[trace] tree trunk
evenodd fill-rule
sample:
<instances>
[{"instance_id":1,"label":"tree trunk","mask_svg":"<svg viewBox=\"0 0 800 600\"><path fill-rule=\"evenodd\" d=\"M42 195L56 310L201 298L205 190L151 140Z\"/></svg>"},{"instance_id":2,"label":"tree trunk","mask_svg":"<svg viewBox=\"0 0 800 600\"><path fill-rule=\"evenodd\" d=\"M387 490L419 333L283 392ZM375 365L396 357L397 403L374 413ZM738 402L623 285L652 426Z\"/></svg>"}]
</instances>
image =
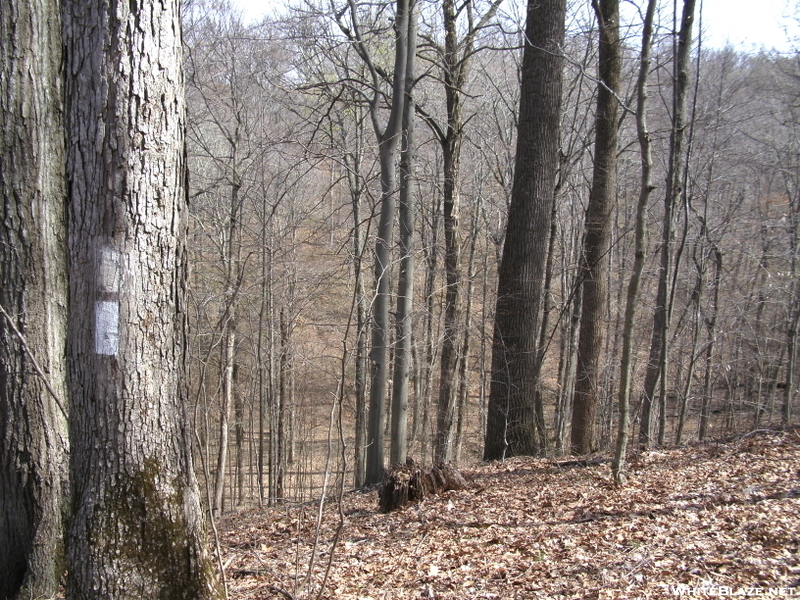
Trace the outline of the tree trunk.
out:
<instances>
[{"instance_id":1,"label":"tree trunk","mask_svg":"<svg viewBox=\"0 0 800 600\"><path fill-rule=\"evenodd\" d=\"M381 181L381 207L376 242L374 275L376 283L376 293L373 305L373 320L370 357L371 365L371 381L367 447L366 484L373 484L382 481L384 466L384 445L385 409L388 368L389 304L389 274L391 266L392 233L395 214L395 157L404 109L408 36L408 11L409 0L397 0L395 50L395 65L390 118L382 132L378 124L378 104L380 100L377 88L370 107L379 150Z\"/></svg>"},{"instance_id":2,"label":"tree trunk","mask_svg":"<svg viewBox=\"0 0 800 600\"><path fill-rule=\"evenodd\" d=\"M390 465L405 463L407 454L407 437L409 380L412 361L412 318L414 270L414 212L412 186L413 182L414 142L414 104L412 93L414 74L414 60L416 52L416 13L413 1L409 3L407 52L408 50L405 81L405 104L403 116L401 155L400 163L399 225L400 273L399 271L396 322L396 334L393 381Z\"/></svg>"},{"instance_id":3,"label":"tree trunk","mask_svg":"<svg viewBox=\"0 0 800 600\"><path fill-rule=\"evenodd\" d=\"M649 0L644 18L642 44L636 90L637 99L636 116L637 135L640 149L641 169L641 179L639 196L636 209L634 264L627 291L618 395L619 413L618 426L612 470L615 480L619 484L625 480L625 463L630 427L630 398L636 306L644 265L646 241L646 213L650 194L654 188L652 184L652 163L651 140L647 122L647 85L651 61L653 22L657 0Z\"/></svg>"},{"instance_id":4,"label":"tree trunk","mask_svg":"<svg viewBox=\"0 0 800 600\"><path fill-rule=\"evenodd\" d=\"M354 484L357 489L364 485L366 464L367 414L367 404L366 400L368 367L367 356L367 327L369 310L364 281L364 272L363 268L365 243L361 211L361 184L359 180L361 160L360 152L358 150L352 155L353 159L347 170L353 215L352 243L353 247L353 267L355 276L356 312L357 328L356 332L355 373L354 389L355 397ZM362 132L359 125L357 131Z\"/></svg>"},{"instance_id":5,"label":"tree trunk","mask_svg":"<svg viewBox=\"0 0 800 600\"><path fill-rule=\"evenodd\" d=\"M559 123L562 92L563 67L562 48L564 36L565 0L529 0L522 70L520 109L514 183L502 258L499 270L498 293L493 341L492 382L487 414L484 459L489 460L535 452L535 419L533 402L538 384L540 364L537 359L538 323L558 160Z\"/></svg>"},{"instance_id":6,"label":"tree trunk","mask_svg":"<svg viewBox=\"0 0 800 600\"><path fill-rule=\"evenodd\" d=\"M468 416L469 398L469 392L468 361L471 337L470 333L473 308L473 301L472 297L474 292L476 248L479 231L479 215L482 209L481 195L478 193L472 215L469 242L469 254L468 258L466 300L464 311L464 320L461 353L462 359L460 364L458 382L459 380L457 415L457 422L455 436L453 461L457 464L461 461L462 448Z\"/></svg>"},{"instance_id":7,"label":"tree trunk","mask_svg":"<svg viewBox=\"0 0 800 600\"><path fill-rule=\"evenodd\" d=\"M64 7L66 90L66 137L68 144L70 295L68 361L72 404L70 418L72 502L74 509L69 537L67 598L212 598L218 595L205 550L202 513L191 451L193 446L186 410L186 244L187 206L179 4L88 3L69 0Z\"/></svg>"},{"instance_id":8,"label":"tree trunk","mask_svg":"<svg viewBox=\"0 0 800 600\"><path fill-rule=\"evenodd\" d=\"M599 27L599 48L597 106L595 121L595 146L593 176L586 216L582 268L582 311L571 432L571 449L574 454L588 454L597 450L596 416L600 395L601 351L603 347L606 322L608 259L610 248L610 235L611 217L616 195L616 166L618 130L618 105L617 94L620 87L622 52L619 36L619 0L600 0L594 4Z\"/></svg>"},{"instance_id":9,"label":"tree trunk","mask_svg":"<svg viewBox=\"0 0 800 600\"><path fill-rule=\"evenodd\" d=\"M0 189L0 307L5 311L0 316L0 599L55 597L64 568L63 534L68 492L68 457L66 372L65 365L67 278L64 199L65 195L62 109L60 3L45 0L0 0Z\"/></svg>"},{"instance_id":10,"label":"tree trunk","mask_svg":"<svg viewBox=\"0 0 800 600\"><path fill-rule=\"evenodd\" d=\"M664 431L666 383L671 303L670 283L673 267L673 214L675 205L682 192L683 184L683 144L685 129L684 125L686 97L688 92L691 39L695 0L684 0L681 26L675 58L675 82L673 92L673 107L669 162L665 193L659 280L654 314L650 354L642 397L642 413L639 440L642 445L649 446L653 439L653 404L656 394L656 387L660 381L661 416L662 424L659 431Z\"/></svg>"},{"instance_id":11,"label":"tree trunk","mask_svg":"<svg viewBox=\"0 0 800 600\"><path fill-rule=\"evenodd\" d=\"M463 335L461 312L462 283L459 227L461 151L464 133L463 98L476 35L496 13L500 0L493 0L478 23L474 23L473 0L467 0L460 6L453 0L442 0L444 38L444 46L435 48L440 61L441 77L444 84L447 124L444 129L427 118L442 148L443 168L443 219L445 238L445 280L444 333L442 342L439 397L437 407L437 429L434 447L434 461L447 461L453 458L460 372L465 358L462 353ZM463 37L459 39L459 15L466 15L467 27Z\"/></svg>"}]
</instances>

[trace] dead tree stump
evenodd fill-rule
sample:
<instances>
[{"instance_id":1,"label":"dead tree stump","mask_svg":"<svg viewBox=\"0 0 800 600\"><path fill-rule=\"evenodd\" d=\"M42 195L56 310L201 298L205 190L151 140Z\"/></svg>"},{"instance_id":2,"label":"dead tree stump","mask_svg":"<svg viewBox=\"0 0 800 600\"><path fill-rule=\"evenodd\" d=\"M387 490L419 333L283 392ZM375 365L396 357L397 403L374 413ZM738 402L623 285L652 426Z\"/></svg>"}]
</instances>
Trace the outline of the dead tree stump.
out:
<instances>
[{"instance_id":1,"label":"dead tree stump","mask_svg":"<svg viewBox=\"0 0 800 600\"><path fill-rule=\"evenodd\" d=\"M467 488L467 482L457 469L449 463L440 463L433 466L430 470L426 471L409 458L404 465L396 465L385 473L379 491L379 500L380 510L385 513L422 500L427 495L438 495L446 491L463 489Z\"/></svg>"}]
</instances>

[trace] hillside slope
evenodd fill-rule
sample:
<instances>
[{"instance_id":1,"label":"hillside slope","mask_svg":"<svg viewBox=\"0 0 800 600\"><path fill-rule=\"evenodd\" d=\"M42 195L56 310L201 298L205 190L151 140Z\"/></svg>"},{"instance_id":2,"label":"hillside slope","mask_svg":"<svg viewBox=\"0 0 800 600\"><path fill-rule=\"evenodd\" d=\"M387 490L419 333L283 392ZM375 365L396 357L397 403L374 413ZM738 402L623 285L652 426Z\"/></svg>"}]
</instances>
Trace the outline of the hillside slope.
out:
<instances>
[{"instance_id":1,"label":"hillside slope","mask_svg":"<svg viewBox=\"0 0 800 600\"><path fill-rule=\"evenodd\" d=\"M317 505L306 505L244 511L225 518L219 526L231 599L322 598L339 600L592 598L599 599L747 596L800 596L800 433L797 429L755 432L737 440L650 452L630 457L631 480L623 487L613 486L609 464L570 465L548 459L515 459L500 463L482 464L464 472L471 484L470 489L427 499L422 503L388 515L378 513L376 491L345 493L341 506L332 501L325 506L315 553ZM331 561L329 551L338 529L340 535ZM320 596L320 588L330 560L328 579Z\"/></svg>"}]
</instances>

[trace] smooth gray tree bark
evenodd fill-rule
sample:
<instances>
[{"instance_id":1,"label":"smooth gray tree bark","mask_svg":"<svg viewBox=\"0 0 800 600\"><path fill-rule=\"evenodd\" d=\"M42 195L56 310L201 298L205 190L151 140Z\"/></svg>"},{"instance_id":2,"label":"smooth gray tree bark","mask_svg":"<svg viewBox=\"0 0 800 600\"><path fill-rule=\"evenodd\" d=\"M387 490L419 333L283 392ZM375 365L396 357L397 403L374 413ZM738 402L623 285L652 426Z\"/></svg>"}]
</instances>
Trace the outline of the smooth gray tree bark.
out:
<instances>
[{"instance_id":1,"label":"smooth gray tree bark","mask_svg":"<svg viewBox=\"0 0 800 600\"><path fill-rule=\"evenodd\" d=\"M379 81L380 76L362 39L357 23L355 0L350 0L350 5L354 37L359 53L369 69L372 77L374 92L369 104L371 118L378 145L381 186L381 206L376 240L374 274L376 284L371 337L370 363L371 379L369 413L367 432L367 452L365 484L369 485L381 481L384 468L384 435L387 381L389 369L389 311L390 301L389 280L396 198L396 179L395 164L404 111L408 49L409 0L397 0L395 18L394 77L392 86L390 114L385 126L381 126L379 112L382 98Z\"/></svg>"},{"instance_id":2,"label":"smooth gray tree bark","mask_svg":"<svg viewBox=\"0 0 800 600\"><path fill-rule=\"evenodd\" d=\"M653 23L657 0L649 0L644 18L641 50L636 88L636 128L640 151L641 174L639 195L636 208L634 264L627 290L624 322L622 355L620 363L620 380L618 392L619 417L612 471L616 482L621 485L625 480L625 465L630 429L630 400L632 369L634 349L634 332L636 321L636 307L644 265L646 245L646 214L649 198L654 188L652 181L652 141L647 120L648 112L648 79L650 70L653 32Z\"/></svg>"},{"instance_id":3,"label":"smooth gray tree bark","mask_svg":"<svg viewBox=\"0 0 800 600\"><path fill-rule=\"evenodd\" d=\"M402 128L401 155L399 167L400 183L398 209L399 231L400 267L397 298L395 356L393 379L390 455L390 464L405 464L407 455L407 439L409 382L412 363L412 339L414 276L414 242L413 167L415 154L414 141L414 129L415 121L413 92L417 29L416 20L415 0L411 0L409 4L406 70L404 87L405 99Z\"/></svg>"}]
</instances>

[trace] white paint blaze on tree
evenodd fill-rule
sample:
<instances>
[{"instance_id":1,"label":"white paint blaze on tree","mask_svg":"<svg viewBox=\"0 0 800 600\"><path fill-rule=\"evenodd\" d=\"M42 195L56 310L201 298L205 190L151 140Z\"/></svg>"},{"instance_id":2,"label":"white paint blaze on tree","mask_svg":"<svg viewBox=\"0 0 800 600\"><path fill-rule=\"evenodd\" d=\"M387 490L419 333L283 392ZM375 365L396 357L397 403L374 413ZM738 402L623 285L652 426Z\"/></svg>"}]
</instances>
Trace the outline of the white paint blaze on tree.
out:
<instances>
[{"instance_id":1,"label":"white paint blaze on tree","mask_svg":"<svg viewBox=\"0 0 800 600\"><path fill-rule=\"evenodd\" d=\"M190 431L185 410L186 317L185 313L187 200L185 187L184 112L179 9L177 0L160 3L66 1L64 5L65 74L70 284L68 364L72 397L70 435L74 449L70 463L74 512L68 542L68 598L215 598L215 582L204 550L202 512L192 464Z\"/></svg>"}]
</instances>

